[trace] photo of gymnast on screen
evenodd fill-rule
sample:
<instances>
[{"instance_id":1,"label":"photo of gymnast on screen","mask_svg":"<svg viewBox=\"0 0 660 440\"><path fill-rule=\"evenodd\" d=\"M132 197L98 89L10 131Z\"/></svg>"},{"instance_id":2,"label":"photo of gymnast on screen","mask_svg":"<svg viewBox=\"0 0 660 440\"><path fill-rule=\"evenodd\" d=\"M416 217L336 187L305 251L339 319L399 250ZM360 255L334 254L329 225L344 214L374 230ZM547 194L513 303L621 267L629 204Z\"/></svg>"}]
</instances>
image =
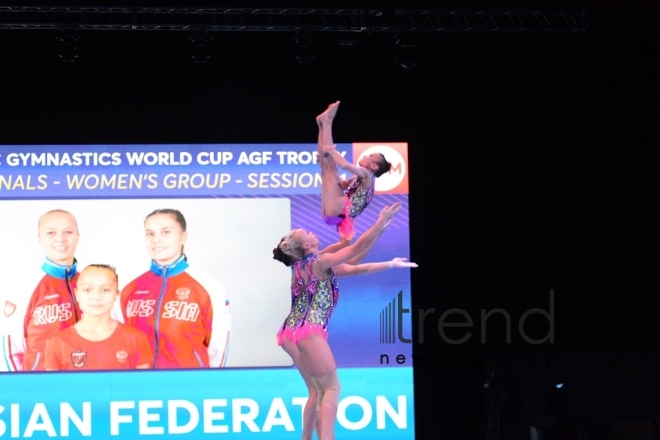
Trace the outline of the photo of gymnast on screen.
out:
<instances>
[{"instance_id":1,"label":"photo of gymnast on screen","mask_svg":"<svg viewBox=\"0 0 660 440\"><path fill-rule=\"evenodd\" d=\"M122 369L135 368L180 369L273 366L289 366L292 362L272 344L272 329L279 325L279 316L268 312L287 308L287 279L279 274L246 282L250 265L261 265L259 259L247 252L231 252L243 246L268 249L271 227L289 227L290 217L288 199L229 200L225 199L171 200L2 201L7 209L15 208L33 216L38 224L38 250L23 246L11 255L0 256L3 267L14 267L14 276L0 295L4 308L1 320L0 371L37 371L70 369ZM137 331L147 339L150 354L143 350L138 340L130 348L112 346L119 365L92 360L95 345L111 344L116 332L126 328ZM17 218L3 218L0 223L27 240L34 225ZM99 287L87 280L83 291L80 285L81 271L108 278L110 267L114 274L110 284ZM264 271L269 272L272 263L264 254ZM106 317L104 306L110 298L113 304ZM236 314L246 316L245 320L231 321ZM138 363L132 362L132 353L140 353ZM33 265L26 269L26 261L39 261ZM142 218L128 221L124 217L136 217L141 214ZM226 212L235 212L237 216L222 216ZM195 225L189 237L188 225ZM250 316L259 318L250 323Z\"/></svg>"}]
</instances>

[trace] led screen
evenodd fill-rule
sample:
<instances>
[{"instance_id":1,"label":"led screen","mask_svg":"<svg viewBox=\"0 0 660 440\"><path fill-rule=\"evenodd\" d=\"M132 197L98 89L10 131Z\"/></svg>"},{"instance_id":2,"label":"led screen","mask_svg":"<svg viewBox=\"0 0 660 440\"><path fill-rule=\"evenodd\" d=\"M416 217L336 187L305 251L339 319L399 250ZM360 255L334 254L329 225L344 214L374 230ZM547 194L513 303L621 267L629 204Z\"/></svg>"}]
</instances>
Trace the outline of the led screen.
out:
<instances>
[{"instance_id":1,"label":"led screen","mask_svg":"<svg viewBox=\"0 0 660 440\"><path fill-rule=\"evenodd\" d=\"M302 411L308 392L290 357L276 344L275 335L291 307L291 270L272 258L272 250L291 228L313 230L324 247L338 241L337 231L321 219L321 174L316 159L316 144L108 145L0 146L0 228L5 234L0 261L4 281L0 289L2 353L0 368L0 438L133 438L143 434L156 438L204 438L223 433L242 438L298 439L301 435ZM106 371L35 371L12 356L24 342L26 310L37 313L30 305L32 294L43 276L44 250L37 237L39 217L52 210L65 210L76 218L80 238L75 253L78 271L90 264L109 264L116 268L120 289L149 270L151 260L145 244L145 216L157 209L176 209L184 215L187 224L184 250L189 267L204 284L216 286L225 293L220 303L213 303L213 313L230 331L220 367ZM328 340L335 357L342 388L336 426L336 437L360 439L414 439L411 349L402 350L410 332L409 313L401 313L410 303L410 269L392 269L372 274L339 278L340 300L332 317ZM357 143L336 145L350 163L369 153L382 152L393 165L391 171L377 179L374 200L354 222L358 237L372 225L384 207L398 201L403 207L372 249L364 262L390 261L394 257L409 257L407 154L406 143ZM145 300L131 305L135 315L152 309L175 314L185 321L199 311L186 305L187 294L183 288L179 302L151 304ZM39 319L45 323L67 319L68 309L39 308ZM73 365L84 365L86 352L71 354ZM123 321L118 303L112 315Z\"/></svg>"}]
</instances>

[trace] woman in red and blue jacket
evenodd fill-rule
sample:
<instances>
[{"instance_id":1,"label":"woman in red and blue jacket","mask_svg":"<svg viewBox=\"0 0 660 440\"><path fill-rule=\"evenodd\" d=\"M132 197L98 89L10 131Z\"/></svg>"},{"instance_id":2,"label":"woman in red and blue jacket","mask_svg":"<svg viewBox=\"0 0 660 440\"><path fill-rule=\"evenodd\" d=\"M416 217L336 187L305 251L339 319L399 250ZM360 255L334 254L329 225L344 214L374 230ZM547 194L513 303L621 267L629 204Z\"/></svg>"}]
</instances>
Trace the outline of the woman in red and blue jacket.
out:
<instances>
[{"instance_id":1,"label":"woman in red and blue jacket","mask_svg":"<svg viewBox=\"0 0 660 440\"><path fill-rule=\"evenodd\" d=\"M180 211L172 209L160 209L149 214L145 220L145 244L152 261L150 269L127 285L122 291L120 301L124 322L143 331L148 337L155 355L154 368L162 369L185 368L217 368L225 366L229 344L231 317L228 300L224 287L216 280L205 274L190 268L183 250L187 237L186 222Z\"/></svg>"}]
</instances>

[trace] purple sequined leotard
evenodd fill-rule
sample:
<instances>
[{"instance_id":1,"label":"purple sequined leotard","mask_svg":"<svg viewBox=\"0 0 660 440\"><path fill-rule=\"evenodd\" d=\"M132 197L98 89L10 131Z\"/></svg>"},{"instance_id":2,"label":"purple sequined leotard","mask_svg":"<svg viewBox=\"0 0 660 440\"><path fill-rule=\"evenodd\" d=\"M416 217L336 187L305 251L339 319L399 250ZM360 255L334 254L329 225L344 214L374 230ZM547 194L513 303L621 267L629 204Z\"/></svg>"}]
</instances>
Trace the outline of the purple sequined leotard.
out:
<instances>
[{"instance_id":1,"label":"purple sequined leotard","mask_svg":"<svg viewBox=\"0 0 660 440\"><path fill-rule=\"evenodd\" d=\"M328 269L328 277L322 280L315 277L312 268L314 262L318 260L318 256L312 254L304 266L303 266L308 280L306 285L305 290L309 296L309 307L300 326L296 329L295 334L296 342L315 334L320 334L327 340L328 327L331 315L339 299L339 293L337 277L332 269Z\"/></svg>"},{"instance_id":2,"label":"purple sequined leotard","mask_svg":"<svg viewBox=\"0 0 660 440\"><path fill-rule=\"evenodd\" d=\"M372 172L370 175L371 180L371 184L367 190L359 189L361 181L359 178L354 178L353 180L346 190L346 196L351 202L351 206L348 215L352 220L362 213L372 200L375 188L375 176Z\"/></svg>"},{"instance_id":3,"label":"purple sequined leotard","mask_svg":"<svg viewBox=\"0 0 660 440\"><path fill-rule=\"evenodd\" d=\"M295 262L292 268L291 305L291 311L280 328L276 336L277 343L281 346L287 339L295 343L295 333L296 329L301 323L308 309L309 303L309 296L304 288L304 282L302 276L302 268L306 259Z\"/></svg>"},{"instance_id":4,"label":"purple sequined leotard","mask_svg":"<svg viewBox=\"0 0 660 440\"><path fill-rule=\"evenodd\" d=\"M342 237L351 240L354 235L354 229L353 220L364 211L371 201L373 197L375 189L375 175L372 173L370 174L371 184L366 190L360 188L361 179L354 177L345 192L346 201L341 222L337 225L337 229Z\"/></svg>"}]
</instances>

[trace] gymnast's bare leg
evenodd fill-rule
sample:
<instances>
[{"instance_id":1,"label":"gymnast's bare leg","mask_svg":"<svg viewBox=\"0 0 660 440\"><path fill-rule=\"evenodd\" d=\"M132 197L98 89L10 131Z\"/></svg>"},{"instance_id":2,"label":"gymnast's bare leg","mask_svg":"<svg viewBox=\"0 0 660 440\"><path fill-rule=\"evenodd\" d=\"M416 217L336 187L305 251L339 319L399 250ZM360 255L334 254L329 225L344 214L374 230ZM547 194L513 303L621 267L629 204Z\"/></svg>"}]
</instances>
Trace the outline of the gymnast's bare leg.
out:
<instances>
[{"instance_id":1,"label":"gymnast's bare leg","mask_svg":"<svg viewBox=\"0 0 660 440\"><path fill-rule=\"evenodd\" d=\"M322 393L321 406L318 416L319 420L319 429L318 427L319 440L334 440L334 428L336 417L340 391L340 386L337 374L337 369L335 359L327 342L323 335L319 334L313 334L308 337L300 340L298 344L305 357L305 361L312 374L320 384Z\"/></svg>"},{"instance_id":2,"label":"gymnast's bare leg","mask_svg":"<svg viewBox=\"0 0 660 440\"><path fill-rule=\"evenodd\" d=\"M318 390L310 371L305 362L304 356L296 344L289 340L285 340L282 347L287 354L289 354L302 377L309 391L309 396L306 404L303 410L303 423L302 440L312 440L314 430L316 427L318 433L317 421L318 423L317 412Z\"/></svg>"},{"instance_id":3,"label":"gymnast's bare leg","mask_svg":"<svg viewBox=\"0 0 660 440\"><path fill-rule=\"evenodd\" d=\"M328 106L326 110L315 118L319 129L318 138L318 155L322 173L322 214L324 221L329 224L336 225L341 221L341 215L343 214L345 203L344 191L337 166L330 156L322 152L322 145L333 145L332 128L332 124L338 109L340 101L336 101Z\"/></svg>"}]
</instances>

